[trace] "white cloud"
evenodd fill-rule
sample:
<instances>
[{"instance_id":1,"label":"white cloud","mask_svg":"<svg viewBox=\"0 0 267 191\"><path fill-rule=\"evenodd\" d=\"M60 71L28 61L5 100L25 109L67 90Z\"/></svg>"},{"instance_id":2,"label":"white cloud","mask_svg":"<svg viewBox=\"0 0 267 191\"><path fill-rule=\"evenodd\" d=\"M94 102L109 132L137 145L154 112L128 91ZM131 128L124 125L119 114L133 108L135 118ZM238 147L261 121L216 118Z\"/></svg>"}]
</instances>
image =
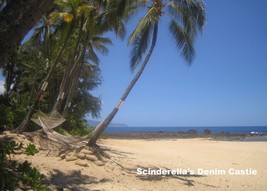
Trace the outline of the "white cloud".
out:
<instances>
[{"instance_id":1,"label":"white cloud","mask_svg":"<svg viewBox=\"0 0 267 191\"><path fill-rule=\"evenodd\" d=\"M5 89L4 85L4 81L0 81L0 94L4 93Z\"/></svg>"}]
</instances>

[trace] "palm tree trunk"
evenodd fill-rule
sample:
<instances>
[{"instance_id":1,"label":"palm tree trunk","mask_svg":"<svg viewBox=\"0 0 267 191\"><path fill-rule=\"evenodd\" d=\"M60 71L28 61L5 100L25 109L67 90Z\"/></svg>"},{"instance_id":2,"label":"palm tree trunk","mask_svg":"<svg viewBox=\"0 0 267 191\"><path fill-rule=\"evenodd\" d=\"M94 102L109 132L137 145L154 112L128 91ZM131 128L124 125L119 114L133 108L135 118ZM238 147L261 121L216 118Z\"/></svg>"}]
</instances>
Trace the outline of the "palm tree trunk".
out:
<instances>
[{"instance_id":1,"label":"palm tree trunk","mask_svg":"<svg viewBox=\"0 0 267 191\"><path fill-rule=\"evenodd\" d=\"M12 62L7 64L6 63L5 69L6 67L5 71L6 69L6 83L5 81L6 85L6 92L8 92L9 93L11 89L11 86L13 82L14 76L14 69L15 65L14 62Z\"/></svg>"},{"instance_id":2,"label":"palm tree trunk","mask_svg":"<svg viewBox=\"0 0 267 191\"><path fill-rule=\"evenodd\" d=\"M89 146L93 146L97 143L96 142L105 129L115 116L126 99L132 89L140 77L144 70L153 52L155 45L156 45L158 28L158 23L155 23L154 26L152 43L150 48L140 68L128 86L125 91L118 103L109 115L99 124L97 126L92 133L92 136L88 143Z\"/></svg>"},{"instance_id":3,"label":"palm tree trunk","mask_svg":"<svg viewBox=\"0 0 267 191\"><path fill-rule=\"evenodd\" d=\"M78 85L80 71L82 67L84 59L86 49L85 47L81 56L78 60L78 64L74 64L77 66L74 69L72 76L69 78L68 95L66 99L65 105L62 114L62 115L65 119L68 116L69 110L71 107L71 103L73 99L75 93L77 89L77 85Z\"/></svg>"},{"instance_id":4,"label":"palm tree trunk","mask_svg":"<svg viewBox=\"0 0 267 191\"><path fill-rule=\"evenodd\" d=\"M41 18L45 13L49 7L55 0L18 0L20 1L11 0L6 6L0 13L0 58L1 58L0 62L0 66L3 66L8 59L16 52L18 47L25 36L32 28Z\"/></svg>"},{"instance_id":5,"label":"palm tree trunk","mask_svg":"<svg viewBox=\"0 0 267 191\"><path fill-rule=\"evenodd\" d=\"M62 115L64 118L68 118L67 117L69 113L69 109L70 111L72 101L74 96L77 89L78 82L79 78L79 71L74 72L76 73L72 80L71 79L69 90L68 95L66 99L65 105L63 110ZM80 69L82 65L80 64L78 65L79 69L76 70L79 70Z\"/></svg>"},{"instance_id":6,"label":"palm tree trunk","mask_svg":"<svg viewBox=\"0 0 267 191\"><path fill-rule=\"evenodd\" d=\"M80 72L84 63L85 56L86 52L86 45L89 37L89 33L87 33L84 41L82 47L82 51L81 55L77 58L77 60L74 65L71 71L71 75L69 78L70 82L71 81L69 89L68 94L65 105L63 111L62 115L65 119L68 115L69 111L71 107L71 103L75 94L75 93L78 88L77 86L78 84Z\"/></svg>"},{"instance_id":7,"label":"palm tree trunk","mask_svg":"<svg viewBox=\"0 0 267 191\"><path fill-rule=\"evenodd\" d=\"M73 62L75 61L75 57L77 57L79 50L79 46L81 39L83 30L82 32L82 30L84 23L84 17L82 17L81 20L78 36L73 52L71 53L70 54L67 65L67 67L65 71L61 82L59 91L57 99L54 105L52 110L60 112L64 98L66 95L66 91L68 87L69 84L68 84L71 77L73 71L76 66L72 66Z\"/></svg>"},{"instance_id":8,"label":"palm tree trunk","mask_svg":"<svg viewBox=\"0 0 267 191\"><path fill-rule=\"evenodd\" d=\"M45 91L51 78L54 71L67 45L67 43L70 37L72 32L73 26L72 26L68 33L66 38L62 46L54 63L50 69L38 93L37 94L36 99L35 97L34 101L29 109L29 110L26 116L20 125L14 130L16 133L20 133L24 132L27 128L30 122L30 120L36 108L40 97ZM74 26L74 23L73 24Z\"/></svg>"}]
</instances>

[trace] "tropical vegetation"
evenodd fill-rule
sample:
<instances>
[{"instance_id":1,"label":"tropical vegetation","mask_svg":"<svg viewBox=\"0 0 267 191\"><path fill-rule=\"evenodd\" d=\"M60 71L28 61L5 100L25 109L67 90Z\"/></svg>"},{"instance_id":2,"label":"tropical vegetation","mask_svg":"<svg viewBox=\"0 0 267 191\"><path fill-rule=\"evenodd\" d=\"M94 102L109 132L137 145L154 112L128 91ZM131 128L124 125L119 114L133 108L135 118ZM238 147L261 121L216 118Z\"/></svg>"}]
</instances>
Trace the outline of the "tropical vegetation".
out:
<instances>
[{"instance_id":1,"label":"tropical vegetation","mask_svg":"<svg viewBox=\"0 0 267 191\"><path fill-rule=\"evenodd\" d=\"M0 186L1 190L14 190L19 187L23 190L29 190L29 189L41 191L48 191L49 189L43 185L42 180L43 182L44 177L36 168L32 167L28 161L20 162L11 159L10 154L16 154L16 152L20 152L24 149L27 155L33 155L38 151L35 146L36 145L30 144L25 149L21 143L20 144L13 141L8 141L6 142L0 142L0 177L1 181L0 182Z\"/></svg>"},{"instance_id":2,"label":"tropical vegetation","mask_svg":"<svg viewBox=\"0 0 267 191\"><path fill-rule=\"evenodd\" d=\"M194 42L199 32L201 32L205 22L205 7L201 0L138 0L134 1L124 0L112 0L108 1L100 0L91 1L87 0L56 0L53 5L46 9L41 20L35 25L33 35L24 43L20 46L16 54L12 53L8 56L4 56L3 73L6 78L6 94L1 96L1 108L4 118L1 122L1 129L15 129L16 132L20 133L26 130L37 129L29 122L37 109L47 113L59 113L68 121L61 126L69 131L75 132L74 128L80 127L86 130L85 115L89 113L94 117L99 117L101 107L99 98L92 96L89 92L98 87L101 83L98 53L106 54L108 50L107 45L112 44L111 40L104 36L108 31L113 31L121 38L125 37L125 28L124 24L129 18L140 10L144 15L128 38L128 44L131 48L130 59L130 67L132 71L139 69L117 105L106 119L96 127L88 144L93 146L99 137L118 111L144 70L154 50L158 36L158 30L161 25L162 18L166 17L169 21L169 30L179 51L187 63L191 64L195 55ZM1 10L0 15L4 18L4 14L12 5L13 1L1 1ZM8 23L0 23L1 29ZM29 2L33 6L37 6L36 4ZM26 8L20 12L27 12ZM24 118L19 125L18 121ZM24 4L20 6L30 7ZM39 19L38 15L33 19ZM14 12L12 16L18 14Z\"/></svg>"},{"instance_id":3,"label":"tropical vegetation","mask_svg":"<svg viewBox=\"0 0 267 191\"><path fill-rule=\"evenodd\" d=\"M143 15L137 25L128 38L128 44L131 48L130 55L130 68L132 72L138 70L116 106L106 118L94 129L87 145L96 147L97 140L116 114L143 72L151 57L157 42L159 27L163 26L161 22L165 18L169 20L169 29L178 50L189 66L192 62L195 54L194 45L197 36L202 30L205 23L205 7L202 0L73 0L25 1L4 0L0 2L0 64L5 80L5 93L0 96L0 132L6 130L12 130L18 133L40 129L38 125L30 122L38 110L51 116L60 114L65 120L64 124L59 124L57 131L62 133L66 132L75 135L82 135L90 133L85 116L90 115L96 118L100 116L101 106L101 99L93 96L91 92L101 84L102 79L101 75L99 54L108 54L108 46L112 45L112 41L107 36L108 32L114 32L116 36L122 39L126 36L126 25L128 20L134 15ZM9 187L4 189L13 189L18 186L20 181L25 182L35 190L46 190L41 184L42 177L39 172L27 163L20 164L16 162L7 160L7 155L23 147L12 142L5 144L0 141L1 161L1 177L7 178L2 180L8 181ZM11 173L20 173L25 175L20 179L9 178ZM28 152L35 151L34 146L29 145ZM22 44L23 39L31 29L31 33ZM9 168L15 169L15 172L8 172Z\"/></svg>"},{"instance_id":4,"label":"tropical vegetation","mask_svg":"<svg viewBox=\"0 0 267 191\"><path fill-rule=\"evenodd\" d=\"M22 0L18 1L12 0L0 0L0 59L0 67L3 66L13 57L17 50L19 45L22 41L25 35L32 29L45 13L51 5L55 0Z\"/></svg>"}]
</instances>

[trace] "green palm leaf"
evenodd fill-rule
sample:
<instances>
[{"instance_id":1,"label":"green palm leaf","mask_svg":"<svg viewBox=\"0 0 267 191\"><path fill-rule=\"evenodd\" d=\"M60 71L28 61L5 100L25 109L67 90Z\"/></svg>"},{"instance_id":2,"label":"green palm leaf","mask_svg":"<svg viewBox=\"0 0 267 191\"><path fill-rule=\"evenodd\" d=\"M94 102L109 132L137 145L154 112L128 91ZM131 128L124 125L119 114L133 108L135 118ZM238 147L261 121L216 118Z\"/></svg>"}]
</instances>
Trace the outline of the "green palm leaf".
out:
<instances>
[{"instance_id":1,"label":"green palm leaf","mask_svg":"<svg viewBox=\"0 0 267 191\"><path fill-rule=\"evenodd\" d=\"M135 69L142 60L143 55L146 51L150 42L151 36L151 32L153 28L151 25L152 24L148 25L143 29L143 33L137 37L136 37L132 43L133 44L132 49L130 54L131 60L130 65L131 71L134 71Z\"/></svg>"},{"instance_id":2,"label":"green palm leaf","mask_svg":"<svg viewBox=\"0 0 267 191\"><path fill-rule=\"evenodd\" d=\"M142 19L141 18L137 26L128 39L128 45L132 45L136 38L138 38L138 36L142 35L142 32L145 31L147 26L151 26L151 24L157 22L159 17L158 13L155 7L152 7Z\"/></svg>"},{"instance_id":3,"label":"green palm leaf","mask_svg":"<svg viewBox=\"0 0 267 191\"><path fill-rule=\"evenodd\" d=\"M82 5L84 6L80 6L78 7L76 13L77 11L77 16L82 16L83 15L90 16L93 10L94 12L96 8L94 6L86 5Z\"/></svg>"},{"instance_id":4,"label":"green palm leaf","mask_svg":"<svg viewBox=\"0 0 267 191\"><path fill-rule=\"evenodd\" d=\"M193 45L194 38L183 29L176 21L172 20L169 26L169 29L176 43L176 45L179 50L181 49L182 55L186 61L190 64L191 64L193 59L195 55L195 53Z\"/></svg>"},{"instance_id":5,"label":"green palm leaf","mask_svg":"<svg viewBox=\"0 0 267 191\"><path fill-rule=\"evenodd\" d=\"M154 24L158 22L159 16L158 11L153 6L148 12L139 22L136 28L130 36L128 40L128 44L132 46L132 49L130 55L131 60L130 65L131 70L134 71L134 70L142 60L142 58L146 51L148 47L151 37L151 32L153 28Z\"/></svg>"},{"instance_id":6,"label":"green palm leaf","mask_svg":"<svg viewBox=\"0 0 267 191\"><path fill-rule=\"evenodd\" d=\"M202 1L196 0L174 0L173 3L174 6L175 4L175 8L181 12L183 17L186 15L190 17L190 21L192 22L192 25L196 25L194 26L198 28L198 30L202 30L202 28L204 25L206 19L205 8L205 7ZM176 13L178 13L177 11Z\"/></svg>"}]
</instances>

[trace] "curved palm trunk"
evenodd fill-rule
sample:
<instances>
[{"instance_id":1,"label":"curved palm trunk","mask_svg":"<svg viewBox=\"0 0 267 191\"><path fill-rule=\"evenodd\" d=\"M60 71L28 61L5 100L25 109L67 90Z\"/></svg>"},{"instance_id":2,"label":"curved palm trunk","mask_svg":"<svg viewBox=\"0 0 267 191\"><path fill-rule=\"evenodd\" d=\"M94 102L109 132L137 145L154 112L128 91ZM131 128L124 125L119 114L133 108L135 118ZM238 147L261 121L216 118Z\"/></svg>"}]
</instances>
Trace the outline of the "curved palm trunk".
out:
<instances>
[{"instance_id":1,"label":"curved palm trunk","mask_svg":"<svg viewBox=\"0 0 267 191\"><path fill-rule=\"evenodd\" d=\"M153 52L154 48L156 44L158 28L158 23L155 23L153 33L153 38L151 46L148 53L147 53L146 57L137 73L136 74L126 89L124 93L116 106L108 116L99 124L97 126L94 130L92 134L92 136L88 143L89 146L93 146L97 143L96 142L100 136L114 117L119 110L122 105L126 99L132 89L140 77L144 70Z\"/></svg>"},{"instance_id":2,"label":"curved palm trunk","mask_svg":"<svg viewBox=\"0 0 267 191\"><path fill-rule=\"evenodd\" d=\"M50 69L40 89L37 94L36 99L35 97L34 101L29 109L29 110L26 116L22 122L13 132L20 133L24 132L27 128L29 124L33 114L36 108L40 97L45 91L52 76L53 72L54 72L57 65L67 45L67 43L69 39L72 32L73 27L73 25L68 33L64 43L63 44L54 63Z\"/></svg>"}]
</instances>

